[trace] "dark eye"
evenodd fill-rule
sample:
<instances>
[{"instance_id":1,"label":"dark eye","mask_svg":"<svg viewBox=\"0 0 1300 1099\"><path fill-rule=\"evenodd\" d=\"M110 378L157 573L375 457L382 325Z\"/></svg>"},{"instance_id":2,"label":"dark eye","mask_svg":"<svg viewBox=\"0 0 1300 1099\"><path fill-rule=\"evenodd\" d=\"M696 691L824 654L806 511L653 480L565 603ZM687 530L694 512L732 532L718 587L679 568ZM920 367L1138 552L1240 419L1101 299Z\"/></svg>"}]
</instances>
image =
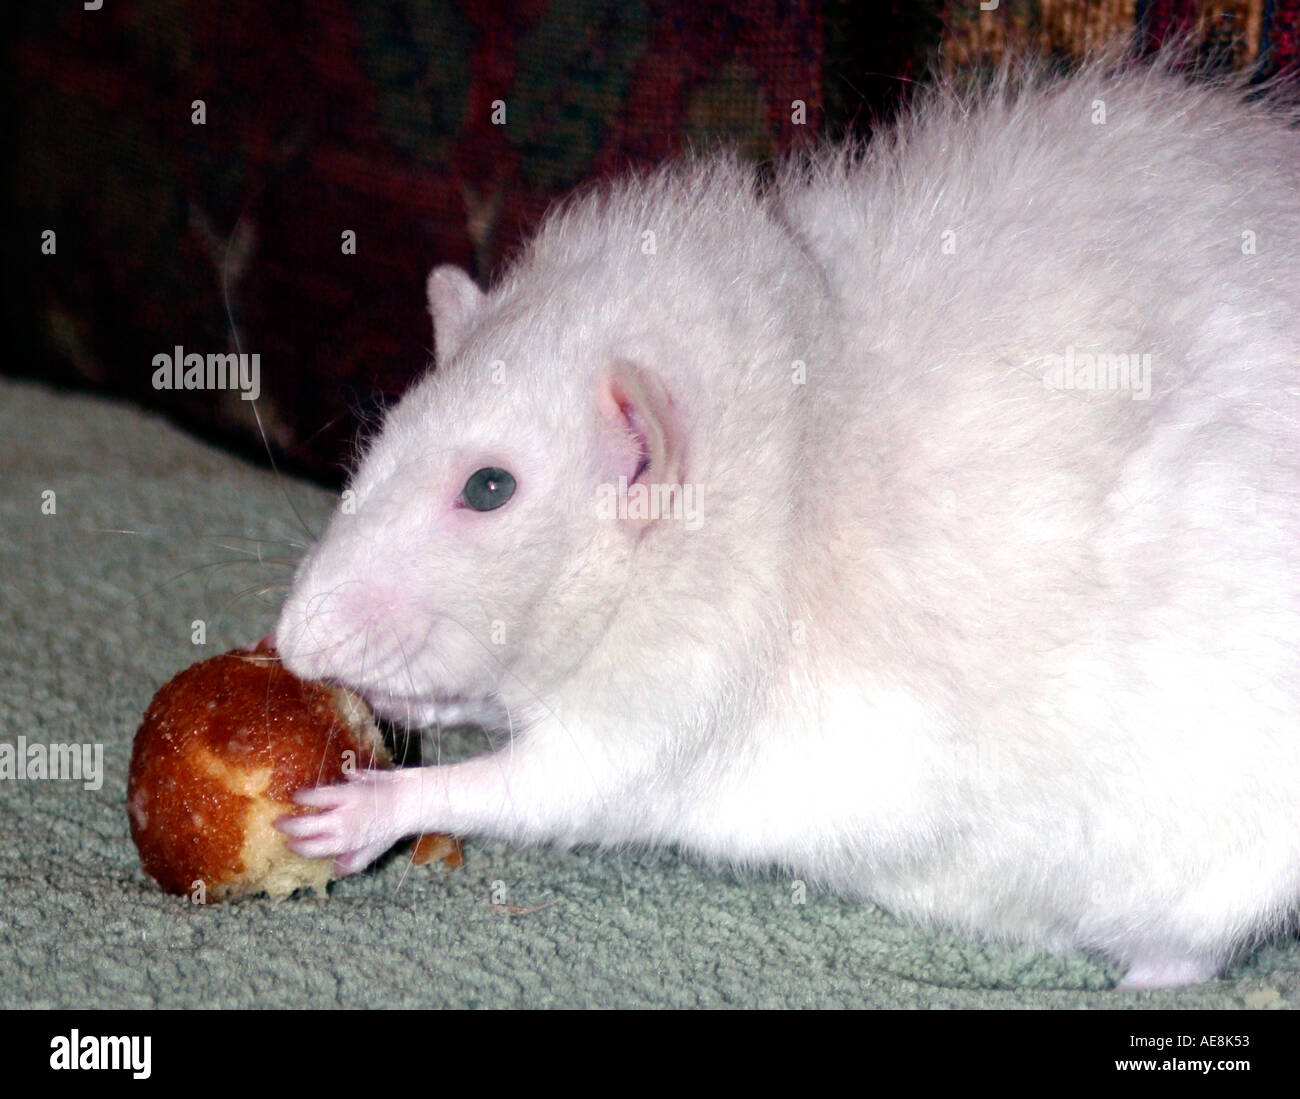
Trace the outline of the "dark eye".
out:
<instances>
[{"instance_id":1,"label":"dark eye","mask_svg":"<svg viewBox=\"0 0 1300 1099\"><path fill-rule=\"evenodd\" d=\"M516 485L515 479L507 470L491 467L478 470L469 477L462 491L462 499L467 506L479 511L489 511L504 505L513 495Z\"/></svg>"}]
</instances>

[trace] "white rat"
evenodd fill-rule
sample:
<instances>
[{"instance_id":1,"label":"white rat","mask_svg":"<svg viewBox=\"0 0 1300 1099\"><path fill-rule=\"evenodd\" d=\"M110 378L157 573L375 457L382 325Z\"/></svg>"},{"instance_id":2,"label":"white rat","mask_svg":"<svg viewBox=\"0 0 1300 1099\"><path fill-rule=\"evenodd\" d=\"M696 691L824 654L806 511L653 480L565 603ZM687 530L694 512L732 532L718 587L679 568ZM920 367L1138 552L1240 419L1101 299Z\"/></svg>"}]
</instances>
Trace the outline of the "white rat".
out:
<instances>
[{"instance_id":1,"label":"white rat","mask_svg":"<svg viewBox=\"0 0 1300 1099\"><path fill-rule=\"evenodd\" d=\"M437 830L526 842L669 845L741 866L772 867L910 917L1046 947L1100 951L1138 988L1201 981L1294 918L1300 899L1300 138L1278 111L1229 89L1189 85L1162 64L1127 73L1100 61L1056 82L1022 71L977 94L934 93L872 146L790 163L767 185L733 157L702 158L592 190L557 208L490 295L457 269L438 267L427 281L439 363L390 413L350 482L351 496L302 565L275 632L284 661L298 675L342 680L387 712L427 726L449 711L507 715L502 747L465 763L376 773L298 795L319 813L281 821L296 851L357 871L406 834Z\"/></svg>"}]
</instances>

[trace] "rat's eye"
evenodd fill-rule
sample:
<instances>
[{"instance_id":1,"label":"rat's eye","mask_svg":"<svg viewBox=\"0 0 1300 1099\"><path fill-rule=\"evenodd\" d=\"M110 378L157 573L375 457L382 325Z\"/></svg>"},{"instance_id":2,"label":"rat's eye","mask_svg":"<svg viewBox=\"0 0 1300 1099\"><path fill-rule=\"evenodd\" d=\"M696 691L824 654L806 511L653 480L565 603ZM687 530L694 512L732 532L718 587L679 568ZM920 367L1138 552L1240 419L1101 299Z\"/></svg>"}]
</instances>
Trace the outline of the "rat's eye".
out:
<instances>
[{"instance_id":1,"label":"rat's eye","mask_svg":"<svg viewBox=\"0 0 1300 1099\"><path fill-rule=\"evenodd\" d=\"M469 477L462 491L462 499L467 506L479 511L489 511L504 505L513 495L516 485L515 479L507 470L491 467L478 470Z\"/></svg>"}]
</instances>

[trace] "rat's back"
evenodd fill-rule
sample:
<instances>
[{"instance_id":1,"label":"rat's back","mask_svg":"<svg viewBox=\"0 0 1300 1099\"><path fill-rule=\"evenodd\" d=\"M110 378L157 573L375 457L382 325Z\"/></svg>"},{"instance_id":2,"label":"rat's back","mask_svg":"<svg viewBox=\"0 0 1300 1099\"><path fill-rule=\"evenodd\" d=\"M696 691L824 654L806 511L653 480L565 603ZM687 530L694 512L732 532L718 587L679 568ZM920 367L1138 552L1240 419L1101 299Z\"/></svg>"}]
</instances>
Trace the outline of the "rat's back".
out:
<instances>
[{"instance_id":1,"label":"rat's back","mask_svg":"<svg viewBox=\"0 0 1300 1099\"><path fill-rule=\"evenodd\" d=\"M780 197L788 220L829 275L845 353L838 399L818 403L827 453L857 489L820 503L810 533L837 585L809 584L806 612L835 638L835 656L815 655L847 753L864 742L897 767L877 792L889 811L861 810L854 824L876 850L857 869L860 890L896 908L998 933L1099 947L1123 961L1135 982L1201 977L1300 898L1300 232L1300 137L1275 110L1228 89L1194 86L1160 66L1121 74L1100 62L1061 82L1013 73L974 97L935 92L899 130L862 153L835 150L785 173ZM904 751L851 715L884 693L908 719ZM883 796L887 787L919 791L907 812Z\"/></svg>"}]
</instances>

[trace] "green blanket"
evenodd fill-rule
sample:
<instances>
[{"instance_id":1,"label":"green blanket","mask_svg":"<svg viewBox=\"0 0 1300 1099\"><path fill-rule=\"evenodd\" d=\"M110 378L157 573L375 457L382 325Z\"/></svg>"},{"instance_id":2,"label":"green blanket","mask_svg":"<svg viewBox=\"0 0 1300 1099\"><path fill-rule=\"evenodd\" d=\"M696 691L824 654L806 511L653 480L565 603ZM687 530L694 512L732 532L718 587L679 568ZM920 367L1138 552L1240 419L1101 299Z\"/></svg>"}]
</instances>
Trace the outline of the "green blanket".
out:
<instances>
[{"instance_id":1,"label":"green blanket","mask_svg":"<svg viewBox=\"0 0 1300 1099\"><path fill-rule=\"evenodd\" d=\"M201 906L161 893L143 873L130 837L125 809L126 770L134 731L154 689L185 665L266 634L306 535L289 502L317 529L332 504L329 494L243 463L127 406L0 379L0 743L102 745L102 784L11 777L0 784L0 1005L41 1007L803 1006L946 1007L1300 1006L1300 942L1268 945L1218 982L1159 994L1111 992L1115 972L1084 956L1060 958L903 925L882 911L811 893L798 905L787 881L698 864L672 852L519 850L470 838L463 869L410 865L403 847L366 872L331 885L328 901L308 897ZM195 621L206 623L206 646L191 643ZM463 732L453 749L472 752L477 738Z\"/></svg>"}]
</instances>

